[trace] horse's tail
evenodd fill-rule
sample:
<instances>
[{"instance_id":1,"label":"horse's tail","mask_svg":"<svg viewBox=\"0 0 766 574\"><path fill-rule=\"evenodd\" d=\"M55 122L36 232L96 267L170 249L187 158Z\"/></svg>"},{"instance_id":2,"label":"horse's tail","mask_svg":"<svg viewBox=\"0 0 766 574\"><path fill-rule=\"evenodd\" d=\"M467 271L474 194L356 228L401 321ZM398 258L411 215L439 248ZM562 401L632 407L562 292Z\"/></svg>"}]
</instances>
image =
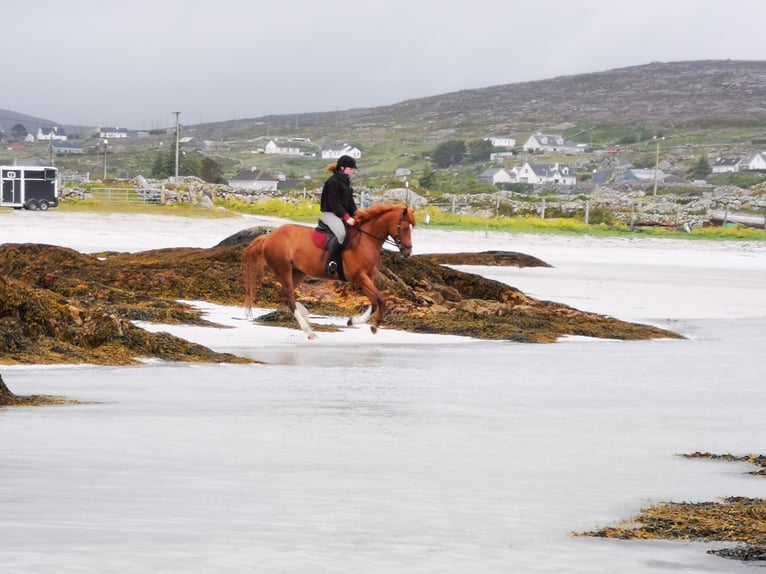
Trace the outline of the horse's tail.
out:
<instances>
[{"instance_id":1,"label":"horse's tail","mask_svg":"<svg viewBox=\"0 0 766 574\"><path fill-rule=\"evenodd\" d=\"M264 273L264 268L265 264L263 252L263 247L268 235L262 235L255 238L244 250L242 256L242 276L245 293L244 305L247 318L252 318L252 308L256 300L261 283L261 279Z\"/></svg>"}]
</instances>

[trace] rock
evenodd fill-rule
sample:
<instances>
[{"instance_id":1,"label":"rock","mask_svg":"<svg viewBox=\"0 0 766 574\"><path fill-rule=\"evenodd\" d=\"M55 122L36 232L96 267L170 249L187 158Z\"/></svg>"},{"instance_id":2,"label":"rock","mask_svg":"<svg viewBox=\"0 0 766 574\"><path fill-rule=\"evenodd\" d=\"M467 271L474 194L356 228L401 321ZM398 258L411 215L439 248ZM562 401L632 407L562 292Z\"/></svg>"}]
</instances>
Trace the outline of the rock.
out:
<instances>
[{"instance_id":1,"label":"rock","mask_svg":"<svg viewBox=\"0 0 766 574\"><path fill-rule=\"evenodd\" d=\"M4 382L0 374L0 406L11 404L15 401L16 397L7 387Z\"/></svg>"},{"instance_id":2,"label":"rock","mask_svg":"<svg viewBox=\"0 0 766 574\"><path fill-rule=\"evenodd\" d=\"M226 238L217 244L215 247L232 246L238 245L241 246L246 246L250 244L252 240L261 235L270 232L272 228L260 226L261 227L253 227L242 230Z\"/></svg>"},{"instance_id":3,"label":"rock","mask_svg":"<svg viewBox=\"0 0 766 574\"><path fill-rule=\"evenodd\" d=\"M549 264L535 257L521 253L495 250L473 253L425 254L417 256L436 264L469 265L500 266L529 267L552 267Z\"/></svg>"}]
</instances>

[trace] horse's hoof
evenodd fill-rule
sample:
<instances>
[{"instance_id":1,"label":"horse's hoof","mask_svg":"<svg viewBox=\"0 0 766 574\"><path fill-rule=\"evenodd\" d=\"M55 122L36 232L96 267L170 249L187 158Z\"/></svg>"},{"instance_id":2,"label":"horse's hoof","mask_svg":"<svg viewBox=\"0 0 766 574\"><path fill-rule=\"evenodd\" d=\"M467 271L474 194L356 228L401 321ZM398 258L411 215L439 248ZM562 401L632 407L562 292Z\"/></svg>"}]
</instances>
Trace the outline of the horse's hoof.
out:
<instances>
[{"instance_id":1,"label":"horse's hoof","mask_svg":"<svg viewBox=\"0 0 766 574\"><path fill-rule=\"evenodd\" d=\"M308 335L308 339L311 340L313 340L317 338L317 335L314 333L312 333Z\"/></svg>"},{"instance_id":2,"label":"horse's hoof","mask_svg":"<svg viewBox=\"0 0 766 574\"><path fill-rule=\"evenodd\" d=\"M376 334L378 330L379 329L375 326L371 326L371 330L372 334Z\"/></svg>"},{"instance_id":3,"label":"horse's hoof","mask_svg":"<svg viewBox=\"0 0 766 574\"><path fill-rule=\"evenodd\" d=\"M353 326L354 322L353 323L353 318L349 318L347 322L347 326Z\"/></svg>"}]
</instances>

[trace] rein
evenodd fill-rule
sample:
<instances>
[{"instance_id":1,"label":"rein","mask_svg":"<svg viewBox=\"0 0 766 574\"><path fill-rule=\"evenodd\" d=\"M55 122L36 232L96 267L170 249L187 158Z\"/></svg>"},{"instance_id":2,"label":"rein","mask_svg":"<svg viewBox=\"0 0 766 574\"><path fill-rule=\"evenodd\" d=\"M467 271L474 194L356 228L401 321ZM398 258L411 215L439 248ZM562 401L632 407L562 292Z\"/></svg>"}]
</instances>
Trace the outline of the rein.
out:
<instances>
[{"instance_id":1,"label":"rein","mask_svg":"<svg viewBox=\"0 0 766 574\"><path fill-rule=\"evenodd\" d=\"M401 228L402 222L406 221L403 213L398 222L396 237L395 235L391 241L390 234L383 238L377 236L365 230L360 226L356 227L359 233L366 235L382 243L383 245L388 244L393 246L400 250L403 248L411 249L413 245L407 245L402 242L401 237Z\"/></svg>"}]
</instances>

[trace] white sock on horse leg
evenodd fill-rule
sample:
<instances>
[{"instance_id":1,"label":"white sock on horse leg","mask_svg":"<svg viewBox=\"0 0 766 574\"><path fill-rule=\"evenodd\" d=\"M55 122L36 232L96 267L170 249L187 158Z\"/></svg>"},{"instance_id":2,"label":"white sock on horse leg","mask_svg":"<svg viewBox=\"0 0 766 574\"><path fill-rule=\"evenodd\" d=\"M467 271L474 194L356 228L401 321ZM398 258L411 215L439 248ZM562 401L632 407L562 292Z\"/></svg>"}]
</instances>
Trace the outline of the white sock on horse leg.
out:
<instances>
[{"instance_id":1,"label":"white sock on horse leg","mask_svg":"<svg viewBox=\"0 0 766 574\"><path fill-rule=\"evenodd\" d=\"M367 310L363 313L357 316L354 316L349 319L348 325L358 325L367 323L371 314L372 310L372 306L368 306Z\"/></svg>"},{"instance_id":2,"label":"white sock on horse leg","mask_svg":"<svg viewBox=\"0 0 766 574\"><path fill-rule=\"evenodd\" d=\"M296 307L296 311L300 312L300 313L304 318L308 320L309 314L309 313L305 306L299 302L295 302Z\"/></svg>"},{"instance_id":3,"label":"white sock on horse leg","mask_svg":"<svg viewBox=\"0 0 766 574\"><path fill-rule=\"evenodd\" d=\"M309 339L315 339L316 335L311 328L308 322L301 312L296 306L294 313L296 319L301 328L307 335Z\"/></svg>"}]
</instances>

